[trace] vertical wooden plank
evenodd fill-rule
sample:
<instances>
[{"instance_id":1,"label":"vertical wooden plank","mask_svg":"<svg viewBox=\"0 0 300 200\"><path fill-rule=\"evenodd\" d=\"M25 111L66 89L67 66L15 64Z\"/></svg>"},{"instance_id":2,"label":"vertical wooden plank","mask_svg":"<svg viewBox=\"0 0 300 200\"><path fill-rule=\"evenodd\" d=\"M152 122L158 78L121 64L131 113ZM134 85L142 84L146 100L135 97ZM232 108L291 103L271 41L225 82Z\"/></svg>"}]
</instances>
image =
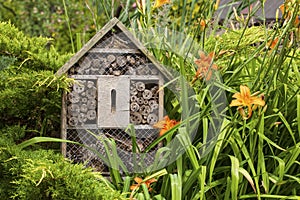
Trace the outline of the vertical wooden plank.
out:
<instances>
[{"instance_id":1,"label":"vertical wooden plank","mask_svg":"<svg viewBox=\"0 0 300 200\"><path fill-rule=\"evenodd\" d=\"M164 91L163 89L159 91L159 97L158 101L159 100L158 104L159 104L158 116L159 120L162 120L164 116L163 117L164 113ZM160 74L159 76L158 87L160 88L164 85L163 78Z\"/></svg>"},{"instance_id":2,"label":"vertical wooden plank","mask_svg":"<svg viewBox=\"0 0 300 200\"><path fill-rule=\"evenodd\" d=\"M66 97L67 95L65 91L64 91L62 95L62 101L61 118L61 139L66 139L67 137L67 116L66 101ZM66 157L66 143L61 143L61 151L64 157L65 155Z\"/></svg>"},{"instance_id":3,"label":"vertical wooden plank","mask_svg":"<svg viewBox=\"0 0 300 200\"><path fill-rule=\"evenodd\" d=\"M98 128L124 128L128 126L129 122L129 102L130 98L129 89L130 80L128 76L121 76L117 77L113 76L103 76L98 78L98 85ZM111 96L116 96L115 103ZM112 107L112 102L114 102L115 108ZM111 93L115 93L114 95Z\"/></svg>"}]
</instances>

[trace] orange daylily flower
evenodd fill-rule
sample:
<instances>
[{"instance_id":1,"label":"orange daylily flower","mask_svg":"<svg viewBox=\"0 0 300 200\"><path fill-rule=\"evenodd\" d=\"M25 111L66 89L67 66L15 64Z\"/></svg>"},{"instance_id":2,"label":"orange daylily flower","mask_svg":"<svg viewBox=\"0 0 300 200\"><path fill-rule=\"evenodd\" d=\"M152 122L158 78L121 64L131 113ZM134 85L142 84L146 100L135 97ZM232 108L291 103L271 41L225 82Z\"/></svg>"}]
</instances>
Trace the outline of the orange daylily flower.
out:
<instances>
[{"instance_id":1,"label":"orange daylily flower","mask_svg":"<svg viewBox=\"0 0 300 200\"><path fill-rule=\"evenodd\" d=\"M291 11L287 11L289 7L287 7L289 6L285 4L281 4L279 7L279 9L282 13L283 16L286 12L287 14L286 13L285 17L288 21L291 17L292 15L292 12ZM294 23L294 26L297 27L300 25L300 20L299 18L300 16L296 16Z\"/></svg>"},{"instance_id":2,"label":"orange daylily flower","mask_svg":"<svg viewBox=\"0 0 300 200\"><path fill-rule=\"evenodd\" d=\"M218 66L216 64L212 64L215 53L213 52L210 53L206 56L204 52L200 51L199 50L199 54L200 58L194 61L198 68L194 77L191 83L193 84L198 78L202 78L205 77L206 81L210 80L212 75L213 71L218 70Z\"/></svg>"},{"instance_id":3,"label":"orange daylily flower","mask_svg":"<svg viewBox=\"0 0 300 200\"><path fill-rule=\"evenodd\" d=\"M269 49L273 50L274 48L277 44L279 40L279 39L277 36L273 41L272 39L267 42L266 47L268 49Z\"/></svg>"},{"instance_id":4,"label":"orange daylily flower","mask_svg":"<svg viewBox=\"0 0 300 200\"><path fill-rule=\"evenodd\" d=\"M200 22L200 30L203 31L205 30L206 26L206 21L203 19L201 19Z\"/></svg>"},{"instance_id":5,"label":"orange daylily flower","mask_svg":"<svg viewBox=\"0 0 300 200\"><path fill-rule=\"evenodd\" d=\"M153 8L157 8L163 6L165 4L167 4L171 2L170 0L156 0L154 5Z\"/></svg>"},{"instance_id":6,"label":"orange daylily flower","mask_svg":"<svg viewBox=\"0 0 300 200\"><path fill-rule=\"evenodd\" d=\"M161 129L159 135L160 136L161 136L166 132L172 128L176 125L180 123L181 122L179 122L175 120L170 120L169 116L165 116L163 120L160 121L153 125L154 128L159 128Z\"/></svg>"},{"instance_id":7,"label":"orange daylily flower","mask_svg":"<svg viewBox=\"0 0 300 200\"><path fill-rule=\"evenodd\" d=\"M273 52L273 51L277 44L279 40L279 38L277 37L273 39L271 39L267 42L266 46L265 46L268 51L269 49L269 53Z\"/></svg>"},{"instance_id":8,"label":"orange daylily flower","mask_svg":"<svg viewBox=\"0 0 300 200\"><path fill-rule=\"evenodd\" d=\"M258 106L264 106L265 104L265 102L262 97L257 97L253 95L251 95L250 90L247 86L240 85L240 93L235 93L232 97L237 99L233 100L232 101L229 106L238 106L238 110L242 116L245 120L250 118L252 115L252 110L253 110ZM246 116L245 111L243 107L247 107L248 109L248 116Z\"/></svg>"},{"instance_id":9,"label":"orange daylily flower","mask_svg":"<svg viewBox=\"0 0 300 200\"><path fill-rule=\"evenodd\" d=\"M135 177L134 180L137 184L134 184L130 186L130 190L135 190L139 188L143 183L146 184L146 185L148 189L148 191L152 191L152 188L150 186L151 183L158 182L156 181L158 180L153 178L146 181L142 181L144 180L139 177Z\"/></svg>"}]
</instances>

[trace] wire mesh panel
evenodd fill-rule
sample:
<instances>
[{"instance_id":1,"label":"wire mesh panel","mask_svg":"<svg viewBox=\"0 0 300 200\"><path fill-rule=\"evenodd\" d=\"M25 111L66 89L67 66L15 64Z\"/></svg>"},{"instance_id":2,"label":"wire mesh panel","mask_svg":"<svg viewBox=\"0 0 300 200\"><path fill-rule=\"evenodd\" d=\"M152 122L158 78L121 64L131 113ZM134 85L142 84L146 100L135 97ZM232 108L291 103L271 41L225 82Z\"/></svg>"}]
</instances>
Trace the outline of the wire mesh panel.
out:
<instances>
[{"instance_id":1,"label":"wire mesh panel","mask_svg":"<svg viewBox=\"0 0 300 200\"><path fill-rule=\"evenodd\" d=\"M119 159L118 162L122 162L127 169L118 168L122 173L125 170L129 172L133 172L137 168L145 168L149 166L153 163L155 154L158 147L156 147L146 154L133 153L133 148L132 140L131 136L127 133L120 129L109 129L97 130L93 129L89 130L79 129L68 129L67 134L67 139L83 144L85 147L74 144L68 144L66 151L66 157L72 160L76 163L85 163L86 166L93 167L96 171L100 171L104 174L108 174L108 168L107 166L111 167L111 163L105 163L105 159L112 155L105 148L105 139L109 138L114 140L114 142L116 145L116 151L119 156L112 159ZM156 139L158 132L154 129L136 129L136 140L137 152L142 151L150 144Z\"/></svg>"},{"instance_id":2,"label":"wire mesh panel","mask_svg":"<svg viewBox=\"0 0 300 200\"><path fill-rule=\"evenodd\" d=\"M108 172L108 168L95 152L101 153L101 155L105 155L105 151L102 144L90 133L97 133L98 131L99 130L95 130L73 129L68 129L67 132L67 139L73 141L78 142L95 150L95 151L96 152L90 150L82 146L81 146L74 144L68 144L66 150L66 157L72 160L76 163L84 163L88 167L92 167L97 171L104 173Z\"/></svg>"}]
</instances>

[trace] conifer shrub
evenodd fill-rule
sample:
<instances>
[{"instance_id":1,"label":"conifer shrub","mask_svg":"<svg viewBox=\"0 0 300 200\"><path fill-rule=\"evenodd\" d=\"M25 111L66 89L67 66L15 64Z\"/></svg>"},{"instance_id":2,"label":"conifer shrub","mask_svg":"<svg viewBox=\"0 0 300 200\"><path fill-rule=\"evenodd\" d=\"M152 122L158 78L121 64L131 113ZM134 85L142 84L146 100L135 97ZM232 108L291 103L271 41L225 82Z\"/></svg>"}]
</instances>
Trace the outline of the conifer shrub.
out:
<instances>
[{"instance_id":1,"label":"conifer shrub","mask_svg":"<svg viewBox=\"0 0 300 200\"><path fill-rule=\"evenodd\" d=\"M67 89L71 79L64 77L56 77L55 73L66 61L70 56L69 54L63 55L59 54L54 48L51 43L51 39L40 37L28 37L11 24L2 22L0 24L0 114L0 129L9 126L19 125L23 127L26 126L28 136L59 136L61 96L62 89Z\"/></svg>"},{"instance_id":2,"label":"conifer shrub","mask_svg":"<svg viewBox=\"0 0 300 200\"><path fill-rule=\"evenodd\" d=\"M60 155L50 150L20 150L17 146L13 144L12 140L2 138L0 140L0 199L25 199L37 200L44 199L95 199L106 199L123 199L120 193L112 188L104 178L98 172L93 172L91 168L86 168L81 164L72 164Z\"/></svg>"}]
</instances>

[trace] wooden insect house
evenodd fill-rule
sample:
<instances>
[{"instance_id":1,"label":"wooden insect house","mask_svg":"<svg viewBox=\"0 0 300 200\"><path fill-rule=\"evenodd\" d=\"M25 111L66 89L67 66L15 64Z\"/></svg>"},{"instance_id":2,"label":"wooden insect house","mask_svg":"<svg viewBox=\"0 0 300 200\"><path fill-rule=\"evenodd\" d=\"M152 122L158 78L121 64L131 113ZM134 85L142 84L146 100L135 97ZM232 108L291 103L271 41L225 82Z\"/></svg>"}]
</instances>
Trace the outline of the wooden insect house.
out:
<instances>
[{"instance_id":1,"label":"wooden insect house","mask_svg":"<svg viewBox=\"0 0 300 200\"><path fill-rule=\"evenodd\" d=\"M158 89L162 85L168 73L155 59L147 50L126 28L118 19L113 18L66 63L58 70L57 75L67 74L67 76L74 79L75 81L70 90L63 95L62 114L62 138L78 142L95 149L100 153L104 155L104 148L91 132L105 137L114 139L117 146L119 156L126 163L128 168L132 168L131 163L132 140L130 135L125 130L130 123L134 125L137 143L141 151L157 138L159 130L153 128L153 124L163 118L163 91ZM85 148L74 144L67 143L62 145L62 152L66 157L71 159L75 162L83 162L99 171L106 172L107 169L101 160L96 154ZM151 155L146 162L151 162Z\"/></svg>"}]
</instances>

